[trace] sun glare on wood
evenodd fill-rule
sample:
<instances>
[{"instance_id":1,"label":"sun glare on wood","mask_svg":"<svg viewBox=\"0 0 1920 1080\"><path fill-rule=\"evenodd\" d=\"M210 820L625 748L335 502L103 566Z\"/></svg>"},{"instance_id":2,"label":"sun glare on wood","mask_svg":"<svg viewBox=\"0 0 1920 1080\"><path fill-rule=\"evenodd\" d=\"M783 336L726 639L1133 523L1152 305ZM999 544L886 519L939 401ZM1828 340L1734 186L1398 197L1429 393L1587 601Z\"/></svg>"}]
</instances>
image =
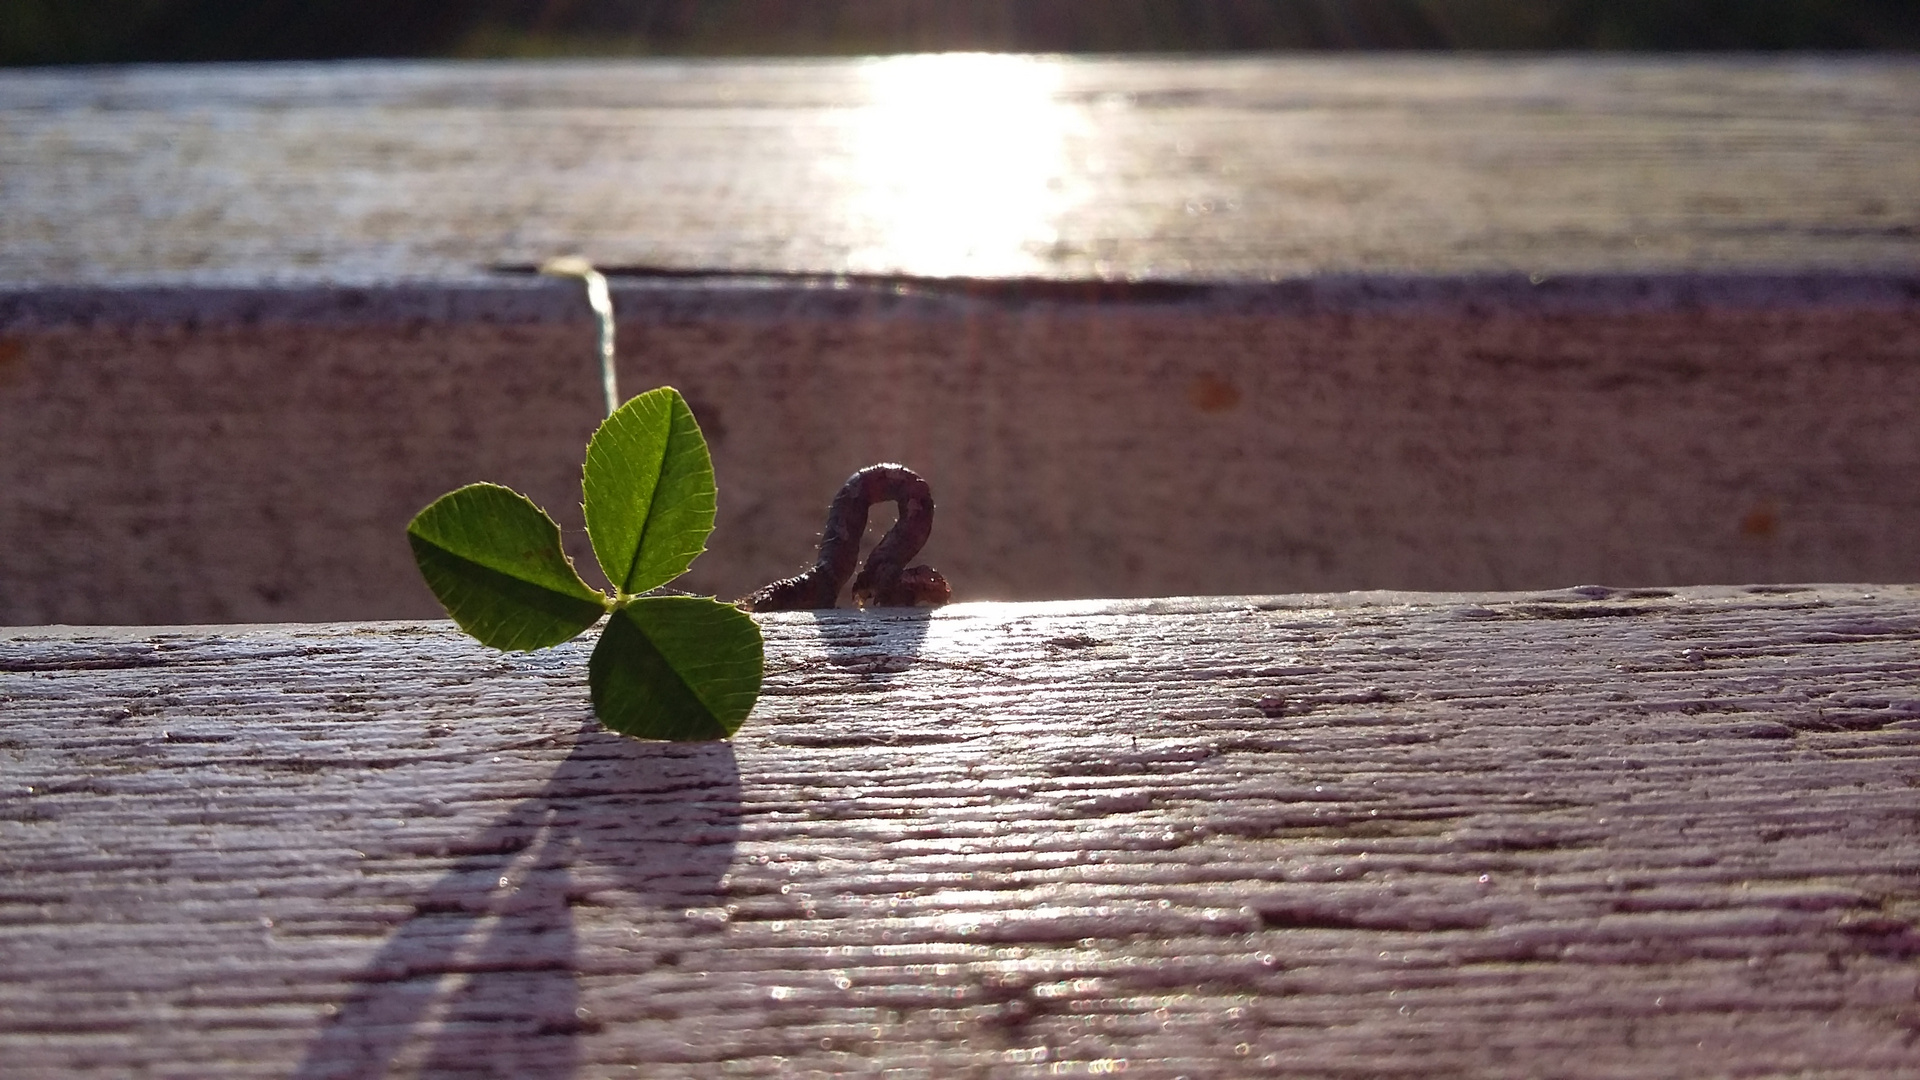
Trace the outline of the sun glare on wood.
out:
<instances>
[{"instance_id":1,"label":"sun glare on wood","mask_svg":"<svg viewBox=\"0 0 1920 1080\"><path fill-rule=\"evenodd\" d=\"M869 242L852 252L852 267L865 272L902 272L930 276L1019 276L1040 273L1057 238L1054 224L1064 206L1065 153L1076 113L1055 98L1062 72L1056 62L1016 56L951 54L880 59L863 68L869 101L855 116L850 134L849 213Z\"/></svg>"}]
</instances>

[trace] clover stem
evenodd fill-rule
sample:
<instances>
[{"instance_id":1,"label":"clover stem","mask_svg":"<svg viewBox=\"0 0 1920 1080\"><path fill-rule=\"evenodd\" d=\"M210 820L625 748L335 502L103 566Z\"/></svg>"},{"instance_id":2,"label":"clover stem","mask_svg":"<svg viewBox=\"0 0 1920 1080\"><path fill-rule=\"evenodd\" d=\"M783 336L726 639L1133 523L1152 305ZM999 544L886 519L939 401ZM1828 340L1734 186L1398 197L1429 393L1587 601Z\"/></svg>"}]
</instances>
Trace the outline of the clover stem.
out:
<instances>
[{"instance_id":1,"label":"clover stem","mask_svg":"<svg viewBox=\"0 0 1920 1080\"><path fill-rule=\"evenodd\" d=\"M610 417L620 405L615 357L615 323L607 279L585 259L577 256L563 256L547 260L540 268L540 273L551 276L576 278L584 281L589 305L597 319L599 332L599 358L607 413Z\"/></svg>"}]
</instances>

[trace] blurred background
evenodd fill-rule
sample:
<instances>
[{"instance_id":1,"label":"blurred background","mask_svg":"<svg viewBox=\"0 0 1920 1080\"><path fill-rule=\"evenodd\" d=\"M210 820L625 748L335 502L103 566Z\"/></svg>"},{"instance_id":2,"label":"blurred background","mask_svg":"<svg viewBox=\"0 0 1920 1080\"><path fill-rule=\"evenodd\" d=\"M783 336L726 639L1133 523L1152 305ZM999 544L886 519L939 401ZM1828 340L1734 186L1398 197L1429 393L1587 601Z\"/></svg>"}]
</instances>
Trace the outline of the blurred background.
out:
<instances>
[{"instance_id":1,"label":"blurred background","mask_svg":"<svg viewBox=\"0 0 1920 1080\"><path fill-rule=\"evenodd\" d=\"M1201 52L1315 49L1627 50L1912 50L1920 46L1920 4L1910 0L968 0L452 0L0 0L0 65L37 65L164 61L427 57L842 55L969 50L1084 53Z\"/></svg>"}]
</instances>

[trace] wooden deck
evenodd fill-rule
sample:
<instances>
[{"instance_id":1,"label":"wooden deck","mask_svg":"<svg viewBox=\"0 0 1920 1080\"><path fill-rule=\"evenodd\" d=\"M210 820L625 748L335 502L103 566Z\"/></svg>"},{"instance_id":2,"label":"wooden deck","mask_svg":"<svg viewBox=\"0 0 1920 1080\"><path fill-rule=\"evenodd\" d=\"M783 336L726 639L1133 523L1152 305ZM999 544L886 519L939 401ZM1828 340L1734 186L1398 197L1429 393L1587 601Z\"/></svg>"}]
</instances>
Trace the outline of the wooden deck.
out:
<instances>
[{"instance_id":1,"label":"wooden deck","mask_svg":"<svg viewBox=\"0 0 1920 1080\"><path fill-rule=\"evenodd\" d=\"M1334 274L1629 274L1917 268L1920 233L1920 63L1911 58L1548 58L1370 57L1173 60L953 56L864 61L245 65L5 73L0 89L0 284L375 284L486 279L490 271L576 250L605 265L704 273L875 273L932 277L1271 281Z\"/></svg>"},{"instance_id":2,"label":"wooden deck","mask_svg":"<svg viewBox=\"0 0 1920 1080\"><path fill-rule=\"evenodd\" d=\"M1041 605L961 605L935 614L769 616L767 694L735 743L673 746L612 738L589 722L581 645L513 657L478 648L441 623L0 630L0 1063L17 1076L648 1076L1231 1076L1898 1077L1920 1070L1920 587L1829 587L1479 595L1361 594Z\"/></svg>"},{"instance_id":3,"label":"wooden deck","mask_svg":"<svg viewBox=\"0 0 1920 1080\"><path fill-rule=\"evenodd\" d=\"M0 623L260 622L429 617L437 612L397 538L417 508L450 487L484 478L514 485L577 527L579 450L600 414L593 331L576 287L526 274L543 257L575 250L615 269L625 386L679 385L713 435L722 488L720 529L688 585L734 597L803 564L828 495L858 466L901 458L932 479L944 522L930 554L970 599L1044 599L1357 589L1533 589L1586 581L1669 584L1919 579L1920 424L1920 62L1910 58L1476 58L1411 56L1194 60L926 57L875 62L246 65L0 72L0 537Z\"/></svg>"},{"instance_id":4,"label":"wooden deck","mask_svg":"<svg viewBox=\"0 0 1920 1080\"><path fill-rule=\"evenodd\" d=\"M1908 58L1066 60L968 57L876 63L359 64L0 72L0 623L260 623L0 627L0 1076L229 1078L726 1076L1909 1077L1920 1066L1920 585L1681 587L1705 582L1920 581L1920 63ZM583 645L503 657L437 623L345 621L432 613L400 540L406 518L455 483L508 481L567 518L600 390L578 294L524 270L564 251L616 268L626 387L680 384L710 432L722 485L720 530L689 584L733 596L803 563L827 495L858 465L901 457L932 477L942 520L929 554L967 599L1282 592L1210 599L956 605L935 614L769 615L767 694L736 742L670 747L607 736L589 718ZM1486 593L1317 592L1345 588L1534 589L1594 580L1675 588Z\"/></svg>"}]
</instances>

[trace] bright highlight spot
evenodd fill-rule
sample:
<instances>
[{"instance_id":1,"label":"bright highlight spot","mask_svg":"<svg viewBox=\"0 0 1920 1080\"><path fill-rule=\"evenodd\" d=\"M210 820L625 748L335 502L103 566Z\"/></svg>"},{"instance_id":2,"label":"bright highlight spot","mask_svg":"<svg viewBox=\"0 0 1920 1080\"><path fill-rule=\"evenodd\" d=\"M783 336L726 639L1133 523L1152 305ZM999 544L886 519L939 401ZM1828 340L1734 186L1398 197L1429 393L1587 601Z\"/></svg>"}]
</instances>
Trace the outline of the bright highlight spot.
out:
<instances>
[{"instance_id":1,"label":"bright highlight spot","mask_svg":"<svg viewBox=\"0 0 1920 1080\"><path fill-rule=\"evenodd\" d=\"M850 254L851 268L861 272L993 277L1032 275L1044 268L1057 237L1055 223L1065 206L1066 141L1079 121L1077 111L1055 100L1062 73L1057 62L1018 56L951 54L880 59L864 67L870 103L856 114L850 136L849 215L870 240Z\"/></svg>"}]
</instances>

